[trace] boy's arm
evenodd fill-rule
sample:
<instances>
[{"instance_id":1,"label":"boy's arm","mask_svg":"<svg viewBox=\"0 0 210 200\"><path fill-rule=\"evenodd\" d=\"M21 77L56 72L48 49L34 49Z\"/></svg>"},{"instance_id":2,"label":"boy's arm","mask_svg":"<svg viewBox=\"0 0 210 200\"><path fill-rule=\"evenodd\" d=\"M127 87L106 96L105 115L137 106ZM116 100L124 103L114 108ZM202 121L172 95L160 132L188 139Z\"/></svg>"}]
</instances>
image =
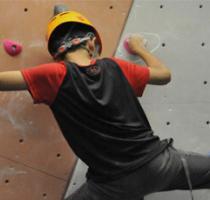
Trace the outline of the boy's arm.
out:
<instances>
[{"instance_id":1,"label":"boy's arm","mask_svg":"<svg viewBox=\"0 0 210 200\"><path fill-rule=\"evenodd\" d=\"M23 77L21 72L19 71L7 71L5 72L0 72L0 91L6 91L21 90L25 90L27 89L27 85Z\"/></svg>"},{"instance_id":2,"label":"boy's arm","mask_svg":"<svg viewBox=\"0 0 210 200\"><path fill-rule=\"evenodd\" d=\"M159 85L163 85L168 83L171 79L171 73L169 69L157 58L148 51L144 46L143 38L139 38L141 37L134 35L130 37L128 43L129 47L133 53L137 55L142 58L147 65L148 65L150 73L150 78L148 83L150 84Z\"/></svg>"}]
</instances>

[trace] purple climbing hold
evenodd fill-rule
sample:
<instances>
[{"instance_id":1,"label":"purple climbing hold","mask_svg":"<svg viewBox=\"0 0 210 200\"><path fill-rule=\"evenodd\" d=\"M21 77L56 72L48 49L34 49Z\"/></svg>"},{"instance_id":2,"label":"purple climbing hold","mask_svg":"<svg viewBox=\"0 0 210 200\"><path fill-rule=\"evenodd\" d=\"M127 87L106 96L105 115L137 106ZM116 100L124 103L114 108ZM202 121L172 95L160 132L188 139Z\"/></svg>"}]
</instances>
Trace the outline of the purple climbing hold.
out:
<instances>
[{"instance_id":1,"label":"purple climbing hold","mask_svg":"<svg viewBox=\"0 0 210 200\"><path fill-rule=\"evenodd\" d=\"M133 54L133 53L129 47L128 41L129 43L129 38L126 38L123 43L124 48L126 49L128 53Z\"/></svg>"},{"instance_id":2,"label":"purple climbing hold","mask_svg":"<svg viewBox=\"0 0 210 200\"><path fill-rule=\"evenodd\" d=\"M22 49L22 45L17 42L7 39L4 39L3 41L3 45L5 50L9 55L14 56L15 56L21 53Z\"/></svg>"}]
</instances>

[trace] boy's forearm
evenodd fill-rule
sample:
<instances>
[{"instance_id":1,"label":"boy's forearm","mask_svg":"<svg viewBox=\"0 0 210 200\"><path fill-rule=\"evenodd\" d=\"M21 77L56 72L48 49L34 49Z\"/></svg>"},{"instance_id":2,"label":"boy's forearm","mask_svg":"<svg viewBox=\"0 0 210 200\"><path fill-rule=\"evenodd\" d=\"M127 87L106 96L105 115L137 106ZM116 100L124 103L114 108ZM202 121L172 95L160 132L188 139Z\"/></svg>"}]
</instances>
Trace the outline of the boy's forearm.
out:
<instances>
[{"instance_id":1,"label":"boy's forearm","mask_svg":"<svg viewBox=\"0 0 210 200\"><path fill-rule=\"evenodd\" d=\"M0 72L0 91L8 91L21 90L25 90L27 89L27 85L23 77L21 72L19 71L7 71L5 72Z\"/></svg>"},{"instance_id":2,"label":"boy's forearm","mask_svg":"<svg viewBox=\"0 0 210 200\"><path fill-rule=\"evenodd\" d=\"M148 51L146 49L142 48L143 49L139 49L137 53L137 55L143 59L147 66L150 66L148 67L159 69L157 68L164 69L168 69L159 59Z\"/></svg>"},{"instance_id":3,"label":"boy's forearm","mask_svg":"<svg viewBox=\"0 0 210 200\"><path fill-rule=\"evenodd\" d=\"M141 57L148 66L150 69L150 79L149 83L151 84L160 85L166 84L171 81L171 74L170 69L161 62L158 58L153 55L148 51L147 50L142 48L138 52L137 50L137 55Z\"/></svg>"}]
</instances>

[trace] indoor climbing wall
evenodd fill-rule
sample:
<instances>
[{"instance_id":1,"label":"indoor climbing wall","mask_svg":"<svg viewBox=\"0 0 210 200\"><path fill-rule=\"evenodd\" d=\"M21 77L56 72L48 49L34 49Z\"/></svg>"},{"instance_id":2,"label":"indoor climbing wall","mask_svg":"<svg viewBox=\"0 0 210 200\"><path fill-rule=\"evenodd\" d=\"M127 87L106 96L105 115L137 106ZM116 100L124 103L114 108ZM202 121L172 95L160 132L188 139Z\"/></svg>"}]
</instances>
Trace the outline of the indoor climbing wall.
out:
<instances>
[{"instance_id":1,"label":"indoor climbing wall","mask_svg":"<svg viewBox=\"0 0 210 200\"><path fill-rule=\"evenodd\" d=\"M123 42L128 35L132 33L136 33L144 36L147 41L147 47L152 53L160 58L172 70L172 79L171 83L165 86L147 86L143 97L139 99L143 106L148 117L154 132L162 138L167 138L171 137L175 140L174 145L178 148L189 151L194 151L208 155L210 151L210 94L209 90L210 76L210 67L209 69L210 59L209 55L210 49L210 25L209 21L210 15L210 1L206 0L135 0L128 20L122 36L121 41L116 54L119 57L133 61L137 63L142 64L140 59L127 53L123 47ZM183 192L177 191L151 195L145 198L147 200L177 200L175 199L189 200L189 192ZM195 200L203 200L210 199L210 192L206 190L198 191L194 192Z\"/></svg>"},{"instance_id":2,"label":"indoor climbing wall","mask_svg":"<svg viewBox=\"0 0 210 200\"><path fill-rule=\"evenodd\" d=\"M17 200L21 199L32 200L39 200L44 199L57 200L62 199L76 163L76 158L62 136L54 119L47 106L43 105L34 105L28 91L22 92L0 92L0 194L0 199L7 200ZM72 10L80 11L91 20L101 34L103 42L103 56L112 55L115 51L119 38L133 0L125 0L121 1L111 0L94 0L90 1L78 0L75 4L75 0L53 0L49 1L35 0L28 1L26 0L18 1L8 0L6 1L0 1L1 24L0 37L1 46L0 51L0 71L17 70L53 61L47 51L47 46L45 38L47 23L52 16L54 6L58 4L65 4Z\"/></svg>"},{"instance_id":3,"label":"indoor climbing wall","mask_svg":"<svg viewBox=\"0 0 210 200\"><path fill-rule=\"evenodd\" d=\"M147 86L143 97L139 99L143 106L148 117L154 132L162 138L174 137L174 145L178 148L188 151L193 151L207 155L210 155L210 96L209 88L210 80L210 67L209 69L210 58L209 54L210 50L210 24L209 20L210 16L210 1L206 0L134 0L129 17L122 35L118 48L116 52L116 56L140 64L144 64L141 59L128 53L124 47L124 41L130 34L134 33L142 35L147 41L147 48L155 55L162 59L166 65L168 65L172 72L172 79L171 83L165 86ZM177 200L175 199L189 200L190 196L188 191L172 191L174 192L155 193L144 198L147 200ZM80 186L85 180L85 172L87 167L79 160L69 188L69 194ZM206 190L193 191L195 200L205 200L210 199L210 192Z\"/></svg>"}]
</instances>

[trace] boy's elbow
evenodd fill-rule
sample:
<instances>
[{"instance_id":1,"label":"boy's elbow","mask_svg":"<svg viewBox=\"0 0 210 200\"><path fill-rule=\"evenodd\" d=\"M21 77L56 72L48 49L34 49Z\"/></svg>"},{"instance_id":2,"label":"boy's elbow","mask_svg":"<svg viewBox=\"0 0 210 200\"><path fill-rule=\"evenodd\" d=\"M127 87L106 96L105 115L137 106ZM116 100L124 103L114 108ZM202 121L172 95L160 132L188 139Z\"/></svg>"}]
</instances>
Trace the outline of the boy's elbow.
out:
<instances>
[{"instance_id":1,"label":"boy's elbow","mask_svg":"<svg viewBox=\"0 0 210 200\"><path fill-rule=\"evenodd\" d=\"M153 68L149 68L150 70L150 77L149 84L158 85L164 85L168 84L171 80L171 73L169 69L168 68L160 69Z\"/></svg>"},{"instance_id":2,"label":"boy's elbow","mask_svg":"<svg viewBox=\"0 0 210 200\"><path fill-rule=\"evenodd\" d=\"M165 77L164 80L164 84L169 84L167 83L171 82L171 71L170 70L166 70L164 77Z\"/></svg>"},{"instance_id":3,"label":"boy's elbow","mask_svg":"<svg viewBox=\"0 0 210 200\"><path fill-rule=\"evenodd\" d=\"M170 70L166 69L165 69L161 72L160 73L158 79L157 77L156 85L164 85L168 84L171 80L171 74Z\"/></svg>"}]
</instances>

